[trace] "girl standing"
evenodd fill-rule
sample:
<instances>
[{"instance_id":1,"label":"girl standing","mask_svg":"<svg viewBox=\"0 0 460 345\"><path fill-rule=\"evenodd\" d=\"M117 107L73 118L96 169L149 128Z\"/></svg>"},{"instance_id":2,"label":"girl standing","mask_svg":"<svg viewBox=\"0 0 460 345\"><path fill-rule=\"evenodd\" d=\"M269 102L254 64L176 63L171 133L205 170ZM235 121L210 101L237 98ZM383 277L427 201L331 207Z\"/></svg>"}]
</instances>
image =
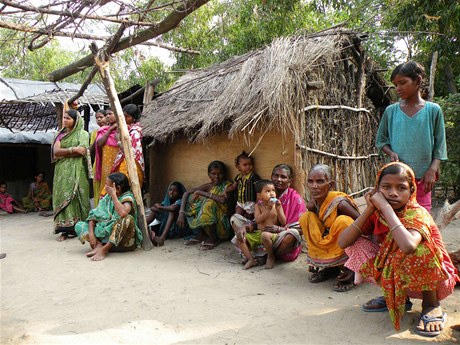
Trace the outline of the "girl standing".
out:
<instances>
[{"instance_id":1,"label":"girl standing","mask_svg":"<svg viewBox=\"0 0 460 345\"><path fill-rule=\"evenodd\" d=\"M363 276L365 280L375 282L383 289L384 297L380 306L388 310L395 329L400 329L400 321L409 303L407 297L422 298L422 311L415 332L421 335L430 337L439 335L443 329L447 315L442 311L439 301L450 295L459 279L458 274L444 246L439 230L427 210L417 203L415 174L409 166L399 162L393 162L384 166L377 175L375 189L365 195L367 206L363 213L339 236L339 246L346 249L349 259L345 265ZM375 299L363 305L363 311L382 311L372 307L380 299ZM376 237L377 245L361 235Z\"/></svg>"},{"instance_id":2,"label":"girl standing","mask_svg":"<svg viewBox=\"0 0 460 345\"><path fill-rule=\"evenodd\" d=\"M391 76L392 81L401 100L399 103L388 106L384 113L380 123L376 139L376 145L378 149L383 151L393 162L402 161L411 167L415 173L417 186L417 202L429 211L431 210L431 192L439 176L440 162L447 159L447 153L444 120L442 111L438 104L426 101L422 97L421 93L423 86L425 74L423 66L412 60L396 67Z\"/></svg>"}]
</instances>

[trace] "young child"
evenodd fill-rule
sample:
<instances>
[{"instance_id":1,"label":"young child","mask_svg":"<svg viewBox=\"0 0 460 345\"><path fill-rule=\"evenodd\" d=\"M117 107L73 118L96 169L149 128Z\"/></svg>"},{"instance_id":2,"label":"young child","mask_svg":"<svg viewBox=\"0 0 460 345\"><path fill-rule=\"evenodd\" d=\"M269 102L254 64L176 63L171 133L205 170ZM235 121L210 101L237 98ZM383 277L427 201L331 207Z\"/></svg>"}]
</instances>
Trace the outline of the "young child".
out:
<instances>
[{"instance_id":1,"label":"young child","mask_svg":"<svg viewBox=\"0 0 460 345\"><path fill-rule=\"evenodd\" d=\"M412 60L396 67L392 73L391 79L401 100L400 102L387 107L381 119L376 139L376 147L390 157L391 161L402 161L411 167L415 173L417 184L417 202L430 212L431 206L431 192L439 175L440 162L447 159L446 140L443 114L439 105L424 100L421 94L423 87L425 74L423 66Z\"/></svg>"},{"instance_id":2,"label":"young child","mask_svg":"<svg viewBox=\"0 0 460 345\"><path fill-rule=\"evenodd\" d=\"M367 206L363 213L346 229L339 235L339 244L341 248L347 248L346 252L349 257L346 266L361 274L365 280L377 283L383 290L385 296L369 301L361 307L365 311L388 311L395 328L400 329L400 322L405 310L411 307L410 297L422 299L422 310L419 321L415 327L415 332L423 336L433 337L439 335L443 329L447 315L442 311L439 301L449 296L460 279L445 248L439 231L428 211L417 203L415 174L408 165L398 162L393 162L384 166L377 175L375 189L365 195ZM376 237L377 245L361 235Z\"/></svg>"},{"instance_id":3,"label":"young child","mask_svg":"<svg viewBox=\"0 0 460 345\"><path fill-rule=\"evenodd\" d=\"M254 218L254 208L256 197L255 183L261 179L253 170L254 165L253 158L248 155L244 150L241 154L236 157L235 162L236 167L239 172L236 176L231 186L226 189L226 194L237 190L237 204L235 212L246 219L251 220Z\"/></svg>"},{"instance_id":4,"label":"young child","mask_svg":"<svg viewBox=\"0 0 460 345\"><path fill-rule=\"evenodd\" d=\"M242 227L237 233L237 244L247 259L243 269L248 269L258 263L251 253L251 250L261 243L262 243L267 252L267 260L265 266L266 270L274 267L275 258L273 250L273 233L265 231L266 228L270 228L276 233L281 230L280 225L283 226L286 224L286 218L281 203L276 197L276 192L273 183L269 180L259 180L256 184L257 199L258 201L255 207L255 215L254 220L257 225L257 229L251 232L247 232L249 228Z\"/></svg>"},{"instance_id":5,"label":"young child","mask_svg":"<svg viewBox=\"0 0 460 345\"><path fill-rule=\"evenodd\" d=\"M27 212L17 201L13 199L13 197L6 192L7 188L7 184L4 181L0 182L0 209L2 209L11 214L12 213L16 211L16 212L25 213Z\"/></svg>"},{"instance_id":6,"label":"young child","mask_svg":"<svg viewBox=\"0 0 460 345\"><path fill-rule=\"evenodd\" d=\"M147 223L149 224L155 219L161 222L153 227L155 228L151 233L153 244L157 246L163 246L166 239L167 238L183 237L189 234L188 231L188 227L180 228L175 224L178 217L182 197L186 189L185 188L182 183L175 181L170 184L162 202L160 203L156 203L150 208L152 212L147 217Z\"/></svg>"}]
</instances>

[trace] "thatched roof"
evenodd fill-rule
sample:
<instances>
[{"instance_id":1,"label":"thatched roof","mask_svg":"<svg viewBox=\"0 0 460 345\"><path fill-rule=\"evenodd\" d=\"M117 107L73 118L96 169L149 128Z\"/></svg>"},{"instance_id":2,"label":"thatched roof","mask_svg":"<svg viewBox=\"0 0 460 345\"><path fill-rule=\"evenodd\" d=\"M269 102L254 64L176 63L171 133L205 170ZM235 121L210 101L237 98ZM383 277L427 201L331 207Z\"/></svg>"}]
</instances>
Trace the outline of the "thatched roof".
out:
<instances>
[{"instance_id":1,"label":"thatched roof","mask_svg":"<svg viewBox=\"0 0 460 345\"><path fill-rule=\"evenodd\" d=\"M79 91L81 85L69 83L57 83L25 80L0 78L0 88L2 101L0 99L0 127L4 127L12 131L44 131L57 128L57 121L55 104L62 104ZM108 99L103 89L95 84L91 84L79 100L80 108L92 106L102 107L104 104L108 104Z\"/></svg>"},{"instance_id":2,"label":"thatched roof","mask_svg":"<svg viewBox=\"0 0 460 345\"><path fill-rule=\"evenodd\" d=\"M264 130L277 129L284 133L296 133L299 115L305 107L311 105L309 95L312 91L324 93L331 92L326 87L328 83L324 78L323 71L350 59L351 53L345 58L343 51L352 49L360 50L361 35L345 30L334 30L307 36L296 36L276 39L270 46L226 61L206 69L192 70L182 77L178 81L171 89L155 98L144 110L141 122L143 126L144 135L160 142L171 140L178 135L184 135L192 141L202 140L215 133L224 130L229 130L230 136L240 133L251 133L255 128ZM340 86L337 84L337 94L340 95ZM387 92L382 84L382 93ZM340 105L340 96L337 96L337 101ZM372 64L366 64L367 69ZM368 70L365 75L371 75Z\"/></svg>"}]
</instances>

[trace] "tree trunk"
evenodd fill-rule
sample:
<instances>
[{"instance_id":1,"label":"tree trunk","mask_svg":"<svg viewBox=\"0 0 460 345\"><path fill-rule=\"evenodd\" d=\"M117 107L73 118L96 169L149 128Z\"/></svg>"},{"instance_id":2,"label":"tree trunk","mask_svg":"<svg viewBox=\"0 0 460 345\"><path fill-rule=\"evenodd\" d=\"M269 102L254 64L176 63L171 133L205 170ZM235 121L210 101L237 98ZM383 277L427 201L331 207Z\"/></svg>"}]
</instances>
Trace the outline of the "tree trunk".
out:
<instances>
[{"instance_id":1,"label":"tree trunk","mask_svg":"<svg viewBox=\"0 0 460 345\"><path fill-rule=\"evenodd\" d=\"M120 41L110 53L115 53L122 50L141 43L165 33L177 27L182 20L189 14L208 2L210 0L187 0L184 5L175 10L171 13L161 22L156 26L141 31L121 40ZM59 81L69 76L79 72L93 65L94 63L94 59L92 54L91 54L83 58L51 73L48 76L49 80L54 82Z\"/></svg>"},{"instance_id":2,"label":"tree trunk","mask_svg":"<svg viewBox=\"0 0 460 345\"><path fill-rule=\"evenodd\" d=\"M128 169L129 178L131 183L131 188L135 197L138 207L138 223L142 232L143 238L142 245L142 249L147 250L151 250L153 247L148 230L147 224L144 211L141 189L137 172L131 141L123 113L122 108L117 95L113 80L109 72L109 62L101 63L101 64L97 62L103 83L105 87L111 106L117 117L117 121L126 161Z\"/></svg>"},{"instance_id":3,"label":"tree trunk","mask_svg":"<svg viewBox=\"0 0 460 345\"><path fill-rule=\"evenodd\" d=\"M447 62L444 66L444 73L446 85L448 90L449 94L456 94L457 92L457 88L455 83L455 79L453 73L451 65L448 63Z\"/></svg>"}]
</instances>

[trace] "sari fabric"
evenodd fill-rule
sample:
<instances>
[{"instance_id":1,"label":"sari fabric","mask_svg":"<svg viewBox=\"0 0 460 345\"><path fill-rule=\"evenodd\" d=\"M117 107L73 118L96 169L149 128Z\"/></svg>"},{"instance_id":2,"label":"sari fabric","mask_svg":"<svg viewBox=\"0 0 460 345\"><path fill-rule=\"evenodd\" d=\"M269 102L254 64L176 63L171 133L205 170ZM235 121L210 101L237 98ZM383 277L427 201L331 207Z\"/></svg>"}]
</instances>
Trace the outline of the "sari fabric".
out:
<instances>
[{"instance_id":1,"label":"sari fabric","mask_svg":"<svg viewBox=\"0 0 460 345\"><path fill-rule=\"evenodd\" d=\"M34 211L37 207L34 200L35 199L37 200L39 208L43 210L47 210L51 209L51 200L52 194L47 182L43 181L38 184L35 182L33 182L30 187L32 196L23 197L23 204L24 208L28 211Z\"/></svg>"},{"instance_id":2,"label":"sari fabric","mask_svg":"<svg viewBox=\"0 0 460 345\"><path fill-rule=\"evenodd\" d=\"M132 250L141 244L142 238L142 234L137 225L137 206L132 192L128 191L121 195L118 199L122 204L127 202L131 204L131 211L126 217L122 217L116 212L114 203L110 195L106 195L99 203L97 207L91 210L86 221L81 221L76 224L75 229L79 239L83 244L89 240L89 221L92 220L96 222L94 230L95 237L103 243L112 243L119 250Z\"/></svg>"},{"instance_id":3,"label":"sari fabric","mask_svg":"<svg viewBox=\"0 0 460 345\"><path fill-rule=\"evenodd\" d=\"M292 188L287 188L278 198L282 204L283 210L285 214L287 224L292 224L298 222L302 214L306 213L306 207L304 199Z\"/></svg>"},{"instance_id":4,"label":"sari fabric","mask_svg":"<svg viewBox=\"0 0 460 345\"><path fill-rule=\"evenodd\" d=\"M108 132L110 126L103 126L97 131L97 135L95 141L95 157L94 170L95 170L93 183L94 195L94 205L97 206L99 201L105 194L105 181L112 169L112 167L119 152L119 148L115 136L115 131L111 131L105 144L101 147L97 147L97 141Z\"/></svg>"},{"instance_id":5,"label":"sari fabric","mask_svg":"<svg viewBox=\"0 0 460 345\"><path fill-rule=\"evenodd\" d=\"M0 208L4 210L9 213L14 213L13 204L15 201L11 195L7 193L0 193Z\"/></svg>"},{"instance_id":6,"label":"sari fabric","mask_svg":"<svg viewBox=\"0 0 460 345\"><path fill-rule=\"evenodd\" d=\"M202 228L205 232L209 231L209 226L214 225L216 226L218 240L226 240L230 238L233 232L231 228L227 212L227 204L222 204L208 198L201 197L194 201L189 197L185 210L185 214L188 224L191 229L195 229ZM232 184L230 181L225 181L220 184L212 187L210 192L215 195L223 196L227 187Z\"/></svg>"},{"instance_id":7,"label":"sari fabric","mask_svg":"<svg viewBox=\"0 0 460 345\"><path fill-rule=\"evenodd\" d=\"M359 272L365 277L369 277L382 287L389 312L390 317L396 330L400 328L400 320L404 313L406 297L422 298L422 291L436 291L439 300L443 299L452 293L456 282L460 281L458 274L444 246L440 232L429 213L416 202L416 191L414 191L405 207L399 211L395 211L404 228L418 231L422 235L422 240L413 253L406 254L401 251L388 228L388 225L382 215L377 211L371 217L363 230L365 234L374 233L380 241L380 249L375 257L363 264ZM410 167L400 162L393 162L384 166L379 172L376 179L378 182L382 170L390 165L398 164L403 166L411 174L412 186L416 186L414 173Z\"/></svg>"},{"instance_id":8,"label":"sari fabric","mask_svg":"<svg viewBox=\"0 0 460 345\"><path fill-rule=\"evenodd\" d=\"M300 219L300 224L306 241L307 249L307 262L317 267L329 267L338 266L344 264L348 258L344 249L341 249L338 244L338 238L341 232L345 230L354 221L351 217L344 215L338 215L338 206L341 201L346 201L359 212L357 207L352 199L344 193L335 191L330 191L321 206L318 215L308 210Z\"/></svg>"},{"instance_id":9,"label":"sari fabric","mask_svg":"<svg viewBox=\"0 0 460 345\"><path fill-rule=\"evenodd\" d=\"M143 137L142 132L142 128L138 122L136 122L129 127L129 133L131 140L131 144L133 148L134 157L136 162L137 171L139 179L140 186L142 186L144 175L145 168L144 159L142 148L142 139ZM122 172L129 177L128 171L125 158L125 153L121 150L119 150L112 167L111 172Z\"/></svg>"},{"instance_id":10,"label":"sari fabric","mask_svg":"<svg viewBox=\"0 0 460 345\"><path fill-rule=\"evenodd\" d=\"M55 229L55 233L63 232L73 234L74 230L74 226L77 222L86 218L90 210L89 193L89 176L92 170L88 146L89 144L89 134L83 130L83 121L79 115L73 129L67 133L62 129L55 138L52 144L52 149L56 141L60 140L61 144L61 148L67 148L81 146L87 148L87 153L85 156L57 158L55 162L55 168L53 184L53 205Z\"/></svg>"}]
</instances>

